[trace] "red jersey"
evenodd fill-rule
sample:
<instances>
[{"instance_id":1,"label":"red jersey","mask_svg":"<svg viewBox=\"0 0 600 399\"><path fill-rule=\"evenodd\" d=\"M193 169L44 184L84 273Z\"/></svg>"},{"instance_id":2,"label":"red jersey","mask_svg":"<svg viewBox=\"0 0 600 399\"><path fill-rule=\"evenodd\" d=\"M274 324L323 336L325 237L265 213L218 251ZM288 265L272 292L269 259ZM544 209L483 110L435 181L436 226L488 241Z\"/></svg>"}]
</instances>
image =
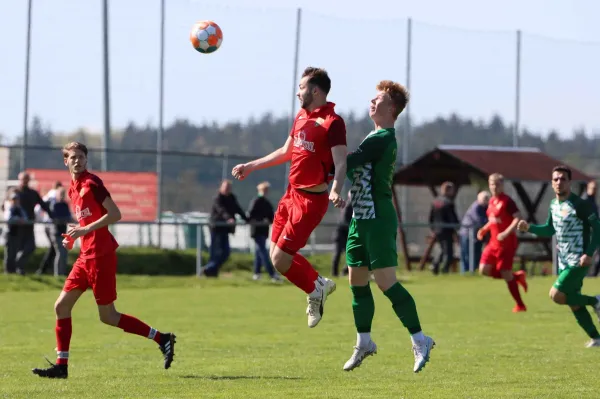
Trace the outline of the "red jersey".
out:
<instances>
[{"instance_id":1,"label":"red jersey","mask_svg":"<svg viewBox=\"0 0 600 399\"><path fill-rule=\"evenodd\" d=\"M498 234L506 230L514 220L515 216L519 211L515 202L507 195L502 193L497 196L491 196L486 212L490 225L490 235L491 233L490 245L497 246L499 243L497 239ZM512 242L516 243L517 239L516 233L514 230L503 242L507 243Z\"/></svg>"},{"instance_id":2,"label":"red jersey","mask_svg":"<svg viewBox=\"0 0 600 399\"><path fill-rule=\"evenodd\" d=\"M74 209L75 216L79 223L82 227L90 224L98 220L108 212L102 205L105 199L110 196L101 179L95 175L85 171L76 180L72 182L68 192L68 195ZM85 259L90 259L105 255L115 251L118 245L115 239L108 229L108 225L99 229L93 231L81 237L81 247L80 258Z\"/></svg>"},{"instance_id":3,"label":"red jersey","mask_svg":"<svg viewBox=\"0 0 600 399\"><path fill-rule=\"evenodd\" d=\"M294 188L304 188L313 187L323 183L328 183L332 178L334 166L331 148L338 145L346 145L346 130L344 120L334 112L334 103L329 102L309 113L303 109L297 114L290 135L293 139L293 147L289 178L290 186Z\"/></svg>"}]
</instances>

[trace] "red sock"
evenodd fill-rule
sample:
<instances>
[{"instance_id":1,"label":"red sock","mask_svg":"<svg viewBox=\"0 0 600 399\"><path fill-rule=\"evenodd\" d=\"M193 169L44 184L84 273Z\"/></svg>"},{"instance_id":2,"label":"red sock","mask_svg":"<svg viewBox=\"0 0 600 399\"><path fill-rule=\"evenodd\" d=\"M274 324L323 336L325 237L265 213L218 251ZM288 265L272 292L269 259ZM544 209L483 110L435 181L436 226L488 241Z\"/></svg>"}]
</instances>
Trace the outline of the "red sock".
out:
<instances>
[{"instance_id":1,"label":"red sock","mask_svg":"<svg viewBox=\"0 0 600 399\"><path fill-rule=\"evenodd\" d=\"M318 277L318 273L308 261L308 260L301 255L297 253L293 258L291 267L284 275L288 280L308 294L314 291L315 287L315 281Z\"/></svg>"},{"instance_id":2,"label":"red sock","mask_svg":"<svg viewBox=\"0 0 600 399\"><path fill-rule=\"evenodd\" d=\"M69 318L57 319L56 322L55 330L57 345L57 360L56 364L67 365L68 363L69 350L70 342L72 334L72 320L69 316Z\"/></svg>"},{"instance_id":3,"label":"red sock","mask_svg":"<svg viewBox=\"0 0 600 399\"><path fill-rule=\"evenodd\" d=\"M521 306L525 306L522 300L516 279L513 278L511 281L507 282L508 288L517 305Z\"/></svg>"},{"instance_id":4,"label":"red sock","mask_svg":"<svg viewBox=\"0 0 600 399\"><path fill-rule=\"evenodd\" d=\"M129 333L145 337L151 339L160 344L160 340L161 336L160 332L153 328L136 318L122 313L117 327L123 329L127 333Z\"/></svg>"}]
</instances>

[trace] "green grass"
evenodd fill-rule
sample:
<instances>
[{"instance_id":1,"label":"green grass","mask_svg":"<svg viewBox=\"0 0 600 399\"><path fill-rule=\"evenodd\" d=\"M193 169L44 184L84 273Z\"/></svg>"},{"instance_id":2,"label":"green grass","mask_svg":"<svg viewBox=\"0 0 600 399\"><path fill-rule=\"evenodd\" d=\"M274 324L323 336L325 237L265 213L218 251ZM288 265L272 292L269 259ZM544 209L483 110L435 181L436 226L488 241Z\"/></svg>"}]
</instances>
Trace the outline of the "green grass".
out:
<instances>
[{"instance_id":1,"label":"green grass","mask_svg":"<svg viewBox=\"0 0 600 399\"><path fill-rule=\"evenodd\" d=\"M566 307L553 305L546 295L553 279L541 276L530 279L530 289L524 298L530 310L523 314L511 314L513 304L504 283L476 277L445 276L433 277L426 273L402 274L405 285L415 298L425 332L434 337L437 343L430 362L422 373L415 375L409 336L395 316L388 300L374 287L376 306L373 335L380 351L352 373L340 370L351 354L355 339L350 292L344 279L338 280L338 291L328 300L323 321L316 329L306 328L305 296L291 285L278 286L250 281L250 275L237 273L215 281L184 277L119 276L118 310L137 316L157 328L175 332L178 336L177 353L171 370L163 370L161 354L154 343L101 324L98 319L92 295L86 293L74 311L69 380L44 380L31 374L30 368L45 365L44 354L53 360L55 347L53 304L61 285L52 278L0 276L0 398L401 398L599 398L600 384L597 378L598 348L587 349L583 346L587 339ZM589 293L600 292L600 280L587 279L584 290Z\"/></svg>"}]
</instances>

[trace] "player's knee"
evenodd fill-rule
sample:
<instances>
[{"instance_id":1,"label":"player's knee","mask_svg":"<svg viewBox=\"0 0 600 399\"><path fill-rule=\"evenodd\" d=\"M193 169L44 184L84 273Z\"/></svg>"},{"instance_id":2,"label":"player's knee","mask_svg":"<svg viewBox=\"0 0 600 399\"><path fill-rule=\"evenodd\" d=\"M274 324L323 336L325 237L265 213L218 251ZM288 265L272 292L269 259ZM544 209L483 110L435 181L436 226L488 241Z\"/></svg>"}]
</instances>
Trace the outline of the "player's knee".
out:
<instances>
[{"instance_id":1,"label":"player's knee","mask_svg":"<svg viewBox=\"0 0 600 399\"><path fill-rule=\"evenodd\" d=\"M55 302L54 307L55 313L57 317L58 318L62 318L67 317L70 315L71 307L65 302L60 300L60 299Z\"/></svg>"},{"instance_id":2,"label":"player's knee","mask_svg":"<svg viewBox=\"0 0 600 399\"><path fill-rule=\"evenodd\" d=\"M99 310L99 317L101 322L108 325L113 326L117 326L121 315L115 310L109 309L103 309Z\"/></svg>"},{"instance_id":3,"label":"player's knee","mask_svg":"<svg viewBox=\"0 0 600 399\"><path fill-rule=\"evenodd\" d=\"M557 304L566 304L566 295L563 293L557 290L553 287L550 292L549 295L552 301Z\"/></svg>"},{"instance_id":4,"label":"player's knee","mask_svg":"<svg viewBox=\"0 0 600 399\"><path fill-rule=\"evenodd\" d=\"M491 274L491 265L480 265L479 268L479 274L485 276L490 276Z\"/></svg>"}]
</instances>

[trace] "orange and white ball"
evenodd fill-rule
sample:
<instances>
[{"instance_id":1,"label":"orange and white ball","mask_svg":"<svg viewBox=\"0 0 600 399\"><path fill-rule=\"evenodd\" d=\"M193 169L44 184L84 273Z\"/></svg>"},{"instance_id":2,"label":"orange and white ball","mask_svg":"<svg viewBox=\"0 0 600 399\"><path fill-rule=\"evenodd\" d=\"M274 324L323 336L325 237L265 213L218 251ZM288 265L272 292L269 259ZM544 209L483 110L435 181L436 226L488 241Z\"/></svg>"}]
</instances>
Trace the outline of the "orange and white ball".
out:
<instances>
[{"instance_id":1,"label":"orange and white ball","mask_svg":"<svg viewBox=\"0 0 600 399\"><path fill-rule=\"evenodd\" d=\"M214 52L221 46L223 38L222 30L215 22L206 20L204 21L199 21L193 25L190 35L190 40L194 48L198 51L206 54Z\"/></svg>"}]
</instances>

